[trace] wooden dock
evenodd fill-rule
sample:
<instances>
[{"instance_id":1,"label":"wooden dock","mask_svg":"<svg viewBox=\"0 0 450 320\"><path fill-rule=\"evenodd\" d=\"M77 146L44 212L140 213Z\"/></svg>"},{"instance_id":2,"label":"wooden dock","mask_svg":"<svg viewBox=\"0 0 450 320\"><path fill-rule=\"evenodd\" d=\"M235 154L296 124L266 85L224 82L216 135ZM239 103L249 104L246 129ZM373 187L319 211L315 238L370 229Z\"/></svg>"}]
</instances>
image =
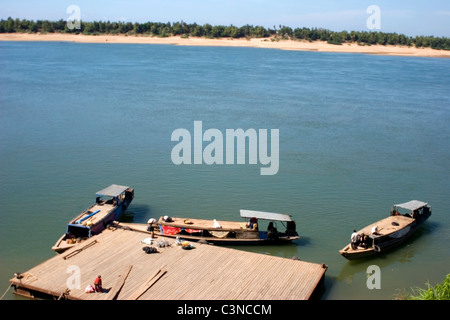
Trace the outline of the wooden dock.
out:
<instances>
[{"instance_id":1,"label":"wooden dock","mask_svg":"<svg viewBox=\"0 0 450 320\"><path fill-rule=\"evenodd\" d=\"M15 288L15 293L36 298L50 298L82 300L240 300L303 300L310 299L316 288L322 282L327 268L325 265L249 252L193 242L194 248L188 251L174 244L174 239L157 237L151 246L156 248L155 242L166 240L173 245L167 247L157 248L158 253L147 253L142 249L148 245L141 241L150 237L150 233L145 232L145 225L137 225L120 223L85 241L63 253L48 260L10 280L11 285ZM98 275L102 276L104 293L86 293L85 289Z\"/></svg>"}]
</instances>

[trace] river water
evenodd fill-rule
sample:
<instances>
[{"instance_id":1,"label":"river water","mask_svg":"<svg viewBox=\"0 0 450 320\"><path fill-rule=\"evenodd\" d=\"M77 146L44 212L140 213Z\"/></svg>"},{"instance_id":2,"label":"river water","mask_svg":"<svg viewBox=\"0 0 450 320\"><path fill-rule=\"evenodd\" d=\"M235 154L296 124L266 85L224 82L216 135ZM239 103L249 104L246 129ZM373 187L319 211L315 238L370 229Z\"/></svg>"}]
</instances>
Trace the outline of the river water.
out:
<instances>
[{"instance_id":1,"label":"river water","mask_svg":"<svg viewBox=\"0 0 450 320\"><path fill-rule=\"evenodd\" d=\"M450 271L450 217L447 211L450 188L450 60L444 59L290 51L251 48L195 47L160 45L0 42L0 271L0 285L7 289L14 272L23 272L55 255L51 247L64 230L69 220L93 203L95 192L113 183L135 187L135 199L122 219L145 223L149 218L164 215L240 221L239 209L247 209L291 214L296 221L300 239L288 245L238 247L239 249L327 264L326 281L320 299L393 299L399 292L441 282ZM432 205L433 214L414 236L399 248L375 258L349 262L337 252L348 243L352 231L388 216L392 205L413 199L425 201ZM279 130L278 152L267 142L273 161L280 160L276 174L262 176L260 168L267 167L258 157L255 164L249 164L249 150L245 156L245 164L226 164L226 131L239 129L270 133ZM176 129L185 129L195 141L194 121L201 121L203 134L209 129L223 136L223 164L194 164L194 145L192 141L192 164L175 164L171 155L178 142L170 139ZM373 265L380 267L380 290L367 287L368 268ZM19 299L9 290L4 299ZM209 145L204 136L203 150Z\"/></svg>"}]
</instances>

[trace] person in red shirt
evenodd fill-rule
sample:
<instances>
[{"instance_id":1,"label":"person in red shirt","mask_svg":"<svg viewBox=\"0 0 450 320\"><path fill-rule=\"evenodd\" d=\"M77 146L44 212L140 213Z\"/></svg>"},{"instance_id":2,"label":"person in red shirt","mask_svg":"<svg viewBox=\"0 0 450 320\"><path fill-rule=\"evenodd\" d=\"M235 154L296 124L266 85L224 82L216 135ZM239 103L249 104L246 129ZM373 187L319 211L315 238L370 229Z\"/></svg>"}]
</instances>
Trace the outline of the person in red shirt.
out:
<instances>
[{"instance_id":1,"label":"person in red shirt","mask_svg":"<svg viewBox=\"0 0 450 320\"><path fill-rule=\"evenodd\" d=\"M94 283L95 291L98 292L102 292L102 282L101 275L100 275L95 279Z\"/></svg>"}]
</instances>

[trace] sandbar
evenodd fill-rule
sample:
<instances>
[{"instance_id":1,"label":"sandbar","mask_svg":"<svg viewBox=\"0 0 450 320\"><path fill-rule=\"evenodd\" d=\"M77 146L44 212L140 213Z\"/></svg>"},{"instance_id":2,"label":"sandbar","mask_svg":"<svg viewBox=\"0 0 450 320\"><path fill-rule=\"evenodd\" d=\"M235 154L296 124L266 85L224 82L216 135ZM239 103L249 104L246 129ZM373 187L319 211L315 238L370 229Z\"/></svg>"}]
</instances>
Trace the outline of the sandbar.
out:
<instances>
[{"instance_id":1,"label":"sandbar","mask_svg":"<svg viewBox=\"0 0 450 320\"><path fill-rule=\"evenodd\" d=\"M420 48L403 46L385 45L359 45L356 43L344 43L341 45L335 45L322 41L315 41L287 40L271 38L231 39L233 38L210 39L198 37L181 37L177 36L165 37L157 37L141 35L92 35L57 33L49 33L45 34L37 33L32 34L28 33L0 33L0 41L50 41L63 42L86 43L117 43L140 44L166 44L184 46L215 46L269 48L273 49L305 51L328 52L352 53L403 56L426 57L450 58L450 50L437 50L429 48Z\"/></svg>"}]
</instances>

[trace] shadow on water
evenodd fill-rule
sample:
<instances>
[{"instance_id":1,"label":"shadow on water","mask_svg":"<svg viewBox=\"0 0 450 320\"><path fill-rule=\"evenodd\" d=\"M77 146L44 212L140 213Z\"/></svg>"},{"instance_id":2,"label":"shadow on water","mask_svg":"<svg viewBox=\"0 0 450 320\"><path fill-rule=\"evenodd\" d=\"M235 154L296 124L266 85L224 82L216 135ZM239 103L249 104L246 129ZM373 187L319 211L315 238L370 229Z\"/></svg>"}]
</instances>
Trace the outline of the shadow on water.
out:
<instances>
[{"instance_id":1,"label":"shadow on water","mask_svg":"<svg viewBox=\"0 0 450 320\"><path fill-rule=\"evenodd\" d=\"M296 240L291 243L295 243L298 246L307 246L311 244L311 238L307 236L304 236L300 235L299 239Z\"/></svg>"},{"instance_id":2,"label":"shadow on water","mask_svg":"<svg viewBox=\"0 0 450 320\"><path fill-rule=\"evenodd\" d=\"M311 297L310 296L310 300L325 300L327 292L330 288L335 280L334 277L330 277L325 274L325 276L320 282L314 291Z\"/></svg>"},{"instance_id":3,"label":"shadow on water","mask_svg":"<svg viewBox=\"0 0 450 320\"><path fill-rule=\"evenodd\" d=\"M150 206L143 204L135 205L131 204L129 208L123 213L120 219L121 222L123 222L146 223L150 216L151 218L152 216L153 210Z\"/></svg>"},{"instance_id":4,"label":"shadow on water","mask_svg":"<svg viewBox=\"0 0 450 320\"><path fill-rule=\"evenodd\" d=\"M435 233L439 231L442 225L440 222L436 221L427 221L408 239L410 240L415 239L422 236L422 234L427 235Z\"/></svg>"}]
</instances>

